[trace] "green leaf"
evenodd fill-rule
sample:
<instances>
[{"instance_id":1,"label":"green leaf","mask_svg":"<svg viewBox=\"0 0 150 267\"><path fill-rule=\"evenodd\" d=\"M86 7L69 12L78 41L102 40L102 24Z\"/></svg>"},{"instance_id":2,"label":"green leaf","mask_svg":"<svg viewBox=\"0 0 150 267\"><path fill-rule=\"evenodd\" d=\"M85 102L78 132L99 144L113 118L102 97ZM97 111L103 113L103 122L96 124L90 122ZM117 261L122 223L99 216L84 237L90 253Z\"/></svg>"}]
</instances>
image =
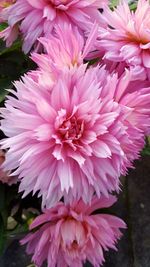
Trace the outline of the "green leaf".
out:
<instances>
[{"instance_id":1,"label":"green leaf","mask_svg":"<svg viewBox=\"0 0 150 267\"><path fill-rule=\"evenodd\" d=\"M4 79L0 79L0 103L4 100L7 94L10 93L5 89L8 89L12 87L12 83L11 80L10 80L7 78L2 78Z\"/></svg>"},{"instance_id":2,"label":"green leaf","mask_svg":"<svg viewBox=\"0 0 150 267\"><path fill-rule=\"evenodd\" d=\"M150 138L149 135L146 139L146 143L144 148L141 153L143 156L146 155L150 156Z\"/></svg>"},{"instance_id":3,"label":"green leaf","mask_svg":"<svg viewBox=\"0 0 150 267\"><path fill-rule=\"evenodd\" d=\"M0 55L2 55L6 53L12 52L16 50L19 50L21 47L21 42L20 41L16 41L11 47L5 47L4 49L0 51Z\"/></svg>"},{"instance_id":4,"label":"green leaf","mask_svg":"<svg viewBox=\"0 0 150 267\"><path fill-rule=\"evenodd\" d=\"M111 0L109 6L112 10L113 9L118 6L118 4L121 2L118 0ZM133 1L129 4L130 10L135 11L137 7L137 2L135 1Z\"/></svg>"},{"instance_id":5,"label":"green leaf","mask_svg":"<svg viewBox=\"0 0 150 267\"><path fill-rule=\"evenodd\" d=\"M112 8L113 8L117 6L119 2L119 0L111 0L109 5L111 9Z\"/></svg>"},{"instance_id":6,"label":"green leaf","mask_svg":"<svg viewBox=\"0 0 150 267\"><path fill-rule=\"evenodd\" d=\"M9 25L7 23L3 22L1 23L0 24L0 31L2 31Z\"/></svg>"},{"instance_id":7,"label":"green leaf","mask_svg":"<svg viewBox=\"0 0 150 267\"><path fill-rule=\"evenodd\" d=\"M130 6L130 10L135 11L137 7L137 3L135 2L133 3L131 3Z\"/></svg>"},{"instance_id":8,"label":"green leaf","mask_svg":"<svg viewBox=\"0 0 150 267\"><path fill-rule=\"evenodd\" d=\"M12 82L19 79L21 75L22 75L28 71L37 67L35 63L26 55L21 51L21 43L20 41L16 41L10 48L5 48L5 44L1 39L0 41L0 103L2 103L9 92L5 89L9 89L13 87L13 86Z\"/></svg>"},{"instance_id":9,"label":"green leaf","mask_svg":"<svg viewBox=\"0 0 150 267\"><path fill-rule=\"evenodd\" d=\"M25 237L23 236L29 232L29 228L27 224L26 223L24 224L18 224L15 228L15 229L10 231L9 229L7 232L7 239L11 239L15 238L16 240L16 237L19 238L19 239Z\"/></svg>"},{"instance_id":10,"label":"green leaf","mask_svg":"<svg viewBox=\"0 0 150 267\"><path fill-rule=\"evenodd\" d=\"M145 155L146 155L150 156L150 147L148 148L144 148L142 152L143 157Z\"/></svg>"},{"instance_id":11,"label":"green leaf","mask_svg":"<svg viewBox=\"0 0 150 267\"><path fill-rule=\"evenodd\" d=\"M6 89L9 89L13 87L13 86L12 82L19 79L21 75L22 75L27 71L30 69L35 68L35 67L31 60L26 56L24 54L19 48L17 44L15 44L17 45L9 49L2 49L2 47L0 47L0 103L4 100L6 95L9 93Z\"/></svg>"},{"instance_id":12,"label":"green leaf","mask_svg":"<svg viewBox=\"0 0 150 267\"><path fill-rule=\"evenodd\" d=\"M0 40L0 56L6 53L13 52L11 51L19 50L21 47L22 46L21 41L17 40L16 43L15 41L11 47L6 47L6 45L4 41Z\"/></svg>"}]
</instances>

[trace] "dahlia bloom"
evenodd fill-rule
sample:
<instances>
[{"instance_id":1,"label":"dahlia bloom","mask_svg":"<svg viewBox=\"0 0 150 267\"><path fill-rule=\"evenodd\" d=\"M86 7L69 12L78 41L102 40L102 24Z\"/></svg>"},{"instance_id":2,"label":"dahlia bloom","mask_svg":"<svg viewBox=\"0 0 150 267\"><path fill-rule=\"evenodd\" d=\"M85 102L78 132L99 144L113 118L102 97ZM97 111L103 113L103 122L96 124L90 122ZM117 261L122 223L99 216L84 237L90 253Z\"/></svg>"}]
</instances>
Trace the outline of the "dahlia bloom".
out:
<instances>
[{"instance_id":1,"label":"dahlia bloom","mask_svg":"<svg viewBox=\"0 0 150 267\"><path fill-rule=\"evenodd\" d=\"M86 40L85 39L79 32L77 27L75 27L70 24L65 24L61 26L59 25L55 25L54 32L49 37L49 39L44 37L39 38L39 42L42 43L42 44L44 48L45 54L32 53L32 57L31 58L35 61L36 61L40 68L44 69L44 71L50 71L50 67L53 70L54 67L61 70L63 68L70 68L74 66L78 66L83 63L83 61L87 55L88 54L94 49L94 45L97 37L98 35L98 26L97 24L93 24L91 31L88 36Z\"/></svg>"},{"instance_id":2,"label":"dahlia bloom","mask_svg":"<svg viewBox=\"0 0 150 267\"><path fill-rule=\"evenodd\" d=\"M71 202L72 197L76 199L82 197L86 202L90 201L94 189L100 197L101 193L108 195L107 191L119 190L119 177L124 158L124 153L117 138L118 124L120 125L121 118L119 105L111 99L102 96L101 80L107 75L104 69L95 68L86 70L86 64L67 71L62 72L55 81L48 80L46 84L39 77L39 71L23 76L22 80L14 83L16 90L10 91L15 97L9 96L6 102L6 108L1 108L1 114L4 119L1 122L1 128L4 132L7 138L1 142L3 148L9 149L6 154L6 159L4 166L6 170L18 169L13 174L18 175L21 181L20 190L25 191L24 196L32 191L39 191L39 196L43 196L43 205L51 206L63 196L68 195Z\"/></svg>"},{"instance_id":3,"label":"dahlia bloom","mask_svg":"<svg viewBox=\"0 0 150 267\"><path fill-rule=\"evenodd\" d=\"M78 31L77 27L74 27L70 24L64 24L63 26L57 25L54 30L54 34L50 36L50 42L48 38L40 37L38 42L42 43L45 53L41 54L34 52L31 56L32 60L35 61L39 68L35 72L35 76L33 71L29 74L34 79L40 83L40 86L47 87L49 88L50 84L55 83L57 80L59 75L61 75L62 71L70 69L77 67L83 63L86 56L89 52L93 50L94 44L97 37L98 31L98 24L93 24L91 31L88 36L86 40L83 37ZM69 35L69 40L68 38Z\"/></svg>"},{"instance_id":4,"label":"dahlia bloom","mask_svg":"<svg viewBox=\"0 0 150 267\"><path fill-rule=\"evenodd\" d=\"M17 177L15 177L9 176L10 173L9 172L5 172L2 167L3 162L4 164L5 158L5 154L1 149L0 151L0 182L5 183L9 184L7 185L12 185L12 184L17 182Z\"/></svg>"},{"instance_id":5,"label":"dahlia bloom","mask_svg":"<svg viewBox=\"0 0 150 267\"><path fill-rule=\"evenodd\" d=\"M104 261L104 257L103 252L111 248L116 250L116 242L122 235L119 228L126 228L125 222L115 216L104 214L92 214L95 210L109 207L116 201L115 197L111 196L108 198L102 197L100 200L94 197L90 206L86 204L81 200L65 206L64 203L60 202L54 207L48 210L45 210L43 214L37 217L30 226L30 230L34 230L34 232L29 234L21 241L21 244L27 244L27 253L33 254L32 260L37 266L41 266L45 260L48 262L48 267L68 267L82 267L86 260L92 263L94 267L99 267Z\"/></svg>"},{"instance_id":6,"label":"dahlia bloom","mask_svg":"<svg viewBox=\"0 0 150 267\"><path fill-rule=\"evenodd\" d=\"M53 77L54 73L46 72L48 79L45 78L43 69L39 69L24 76L21 81L16 81L14 84L17 89L10 92L15 96L9 96L5 104L6 107L1 109L1 129L8 138L1 141L2 149L7 149L6 158L4 165L5 170L11 171L15 170L12 175L19 175L20 185L20 191L24 191L24 196L31 192L38 192L42 199L43 206L51 207L56 202L63 197L65 201L70 201L81 198L86 202L90 203L94 190L99 198L102 194L108 197L108 193L120 188L119 176L126 173L128 167L132 167L132 161L139 157L139 153L144 145L144 136L150 125L149 114L150 86L143 84L130 83L130 72L126 72L126 74L118 79L117 74L109 75L105 69L97 67L87 69L86 63L79 66L75 66L69 69L62 70L55 79Z\"/></svg>"},{"instance_id":7,"label":"dahlia bloom","mask_svg":"<svg viewBox=\"0 0 150 267\"><path fill-rule=\"evenodd\" d=\"M124 120L122 121L122 125L120 125L120 134L122 129L123 131L123 126L125 131L124 135L120 136L120 141L122 145L121 146L126 156L126 164L125 162L126 167L132 167L131 161L132 162L140 157L140 152L144 146L144 139L145 135L150 135L150 81L144 81L138 80L134 81L133 73L127 70L126 70L124 74L118 79L118 74L112 74L112 78L109 85L111 89L108 93L110 98L113 98L115 102L117 102L121 108L124 115ZM107 94L106 90L104 94Z\"/></svg>"},{"instance_id":8,"label":"dahlia bloom","mask_svg":"<svg viewBox=\"0 0 150 267\"><path fill-rule=\"evenodd\" d=\"M19 31L23 38L23 50L25 53L29 52L33 45L36 44L36 49L39 49L38 45L37 38L42 36L47 37L53 32L54 26L58 24L62 25L65 23L70 23L77 26L80 32L84 35L85 32L91 29L92 25L95 21L100 23L100 14L98 9L102 7L108 0L91 0L93 1L85 0L65 0L67 1L59 0L16 0L16 3L2 11L0 16L4 21L8 22L10 34L12 29L13 32L16 25L19 25ZM0 32L0 37L6 39L6 45L10 46L14 39L10 40L7 30Z\"/></svg>"},{"instance_id":9,"label":"dahlia bloom","mask_svg":"<svg viewBox=\"0 0 150 267\"><path fill-rule=\"evenodd\" d=\"M112 12L107 6L101 16L108 26L101 27L99 34L99 39L97 43L97 49L103 53L104 58L114 62L125 62L131 69L135 74L137 71L137 78L140 72L143 80L147 77L150 78L150 34L149 30L150 26L150 8L149 1L145 0L139 0L138 2L137 9L134 14L132 10L131 12L127 2L128 1L123 0Z\"/></svg>"}]
</instances>

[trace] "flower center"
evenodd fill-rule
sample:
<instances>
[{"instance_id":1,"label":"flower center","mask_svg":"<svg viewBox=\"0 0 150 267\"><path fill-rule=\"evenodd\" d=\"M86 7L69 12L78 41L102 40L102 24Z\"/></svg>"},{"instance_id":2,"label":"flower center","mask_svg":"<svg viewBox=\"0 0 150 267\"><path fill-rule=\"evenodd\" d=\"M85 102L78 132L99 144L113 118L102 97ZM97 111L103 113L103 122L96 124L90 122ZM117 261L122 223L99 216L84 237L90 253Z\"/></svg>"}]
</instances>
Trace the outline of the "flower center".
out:
<instances>
[{"instance_id":1,"label":"flower center","mask_svg":"<svg viewBox=\"0 0 150 267\"><path fill-rule=\"evenodd\" d=\"M129 32L127 34L127 40L131 42L145 45L146 44L150 41L149 40L145 38L145 39L139 36L139 37Z\"/></svg>"},{"instance_id":2,"label":"flower center","mask_svg":"<svg viewBox=\"0 0 150 267\"><path fill-rule=\"evenodd\" d=\"M16 2L16 0L3 0L5 1L1 1L0 6L0 7L4 8L8 7Z\"/></svg>"},{"instance_id":3,"label":"flower center","mask_svg":"<svg viewBox=\"0 0 150 267\"><path fill-rule=\"evenodd\" d=\"M64 251L65 249L65 252L69 253L69 254L72 258L76 258L78 254L82 253L81 252L84 248L86 244L87 240L87 231L85 226L83 222L76 221L75 219L71 218L69 218L63 223L61 227L62 235L61 244ZM66 234L66 229L68 229L68 231L69 235Z\"/></svg>"},{"instance_id":4,"label":"flower center","mask_svg":"<svg viewBox=\"0 0 150 267\"><path fill-rule=\"evenodd\" d=\"M55 5L58 6L56 5L65 4L69 1L67 0L51 0L50 2Z\"/></svg>"},{"instance_id":5,"label":"flower center","mask_svg":"<svg viewBox=\"0 0 150 267\"><path fill-rule=\"evenodd\" d=\"M71 141L79 140L81 137L83 133L84 127L84 121L79 120L74 116L70 118L63 121L63 123L61 124L59 128L59 132L63 140L73 140Z\"/></svg>"},{"instance_id":6,"label":"flower center","mask_svg":"<svg viewBox=\"0 0 150 267\"><path fill-rule=\"evenodd\" d=\"M53 8L57 10L57 9L64 10L68 9L67 6L67 4L71 1L69 0L33 0L35 1L31 0L27 0L32 7L44 10L46 6L47 9L48 7ZM9 0L9 1L13 1L14 0ZM8 0L6 1L8 2Z\"/></svg>"},{"instance_id":7,"label":"flower center","mask_svg":"<svg viewBox=\"0 0 150 267\"><path fill-rule=\"evenodd\" d=\"M68 0L45 0L46 4L49 5L53 6L55 8L59 8L59 5L61 7L62 6L66 6L64 5L68 4Z\"/></svg>"},{"instance_id":8,"label":"flower center","mask_svg":"<svg viewBox=\"0 0 150 267\"><path fill-rule=\"evenodd\" d=\"M74 240L72 243L72 249L78 249L78 244L77 240Z\"/></svg>"}]
</instances>

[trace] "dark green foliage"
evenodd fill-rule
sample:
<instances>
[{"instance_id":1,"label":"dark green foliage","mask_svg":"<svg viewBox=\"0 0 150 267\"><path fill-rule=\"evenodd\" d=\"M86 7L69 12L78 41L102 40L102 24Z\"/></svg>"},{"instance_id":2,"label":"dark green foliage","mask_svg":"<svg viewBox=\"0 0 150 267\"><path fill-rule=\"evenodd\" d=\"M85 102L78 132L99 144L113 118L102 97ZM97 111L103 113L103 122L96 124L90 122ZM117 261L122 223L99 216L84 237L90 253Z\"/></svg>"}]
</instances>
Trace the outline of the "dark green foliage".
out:
<instances>
[{"instance_id":1,"label":"dark green foliage","mask_svg":"<svg viewBox=\"0 0 150 267\"><path fill-rule=\"evenodd\" d=\"M146 155L150 156L150 137L147 137L146 140L145 146L141 154L144 156L145 155Z\"/></svg>"},{"instance_id":2,"label":"dark green foliage","mask_svg":"<svg viewBox=\"0 0 150 267\"><path fill-rule=\"evenodd\" d=\"M21 75L22 75L29 70L36 68L36 65L30 60L28 56L24 55L24 54L21 50L21 43L20 41L16 41L10 48L6 48L4 42L0 40L0 102L2 102L7 94L9 92L5 89L9 89L13 87L12 81L19 79Z\"/></svg>"}]
</instances>

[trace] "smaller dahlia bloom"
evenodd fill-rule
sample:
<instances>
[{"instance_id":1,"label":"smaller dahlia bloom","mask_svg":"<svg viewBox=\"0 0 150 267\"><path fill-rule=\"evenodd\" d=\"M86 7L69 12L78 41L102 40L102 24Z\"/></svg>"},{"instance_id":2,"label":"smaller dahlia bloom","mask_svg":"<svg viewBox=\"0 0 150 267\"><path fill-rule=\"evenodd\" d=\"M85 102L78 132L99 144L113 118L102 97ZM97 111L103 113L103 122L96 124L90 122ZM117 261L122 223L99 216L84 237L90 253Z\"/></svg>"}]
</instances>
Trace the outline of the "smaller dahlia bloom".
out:
<instances>
[{"instance_id":1,"label":"smaller dahlia bloom","mask_svg":"<svg viewBox=\"0 0 150 267\"><path fill-rule=\"evenodd\" d=\"M126 70L118 80L118 75L112 72L112 78L110 81L112 88L109 92L105 92L109 97L114 99L122 108L122 112L124 113L124 119L120 127L120 131L124 129L124 135L120 136L120 141L122 145L121 146L126 156L126 160L127 160L125 165L129 167L133 167L131 163L132 162L140 157L140 151L143 149L145 142L144 140L145 136L150 134L150 82L148 81L134 80L133 75L131 71Z\"/></svg>"},{"instance_id":2,"label":"smaller dahlia bloom","mask_svg":"<svg viewBox=\"0 0 150 267\"><path fill-rule=\"evenodd\" d=\"M131 12L127 2L128 1L123 0L113 11L106 6L102 15L103 20L107 23L107 27L101 27L99 31L99 39L96 46L99 51L103 54L104 58L113 62L125 62L129 68L130 68L136 73L137 71L137 78L140 71L141 75L143 73L142 79L145 79L146 77L150 78L150 23L150 6L149 1L145 0L139 0L135 14L132 10Z\"/></svg>"},{"instance_id":3,"label":"smaller dahlia bloom","mask_svg":"<svg viewBox=\"0 0 150 267\"><path fill-rule=\"evenodd\" d=\"M32 53L31 58L38 66L38 70L36 70L34 74L33 70L29 75L44 88L49 88L50 84L54 84L58 79L58 78L65 69L67 71L79 66L84 63L84 60L87 54L93 50L95 41L97 37L98 31L98 24L93 24L91 31L88 35L86 41L83 37L79 32L77 27L75 27L70 24L65 24L61 26L56 24L54 34L51 34L50 40L43 37L39 38L39 42L43 45L45 53L41 54L34 52ZM69 35L69 40L68 38Z\"/></svg>"},{"instance_id":4,"label":"smaller dahlia bloom","mask_svg":"<svg viewBox=\"0 0 150 267\"><path fill-rule=\"evenodd\" d=\"M150 81L146 80L148 81L134 80L134 79L132 71L130 71L126 70L121 76L118 80L117 84L116 89L114 92L110 92L111 97L113 96L116 102L121 106L128 109L128 113L126 110L126 115L127 115L125 120L137 130L141 131L140 132L145 134L145 135L150 133ZM113 77L117 76L114 74L112 74L112 78Z\"/></svg>"},{"instance_id":5,"label":"smaller dahlia bloom","mask_svg":"<svg viewBox=\"0 0 150 267\"><path fill-rule=\"evenodd\" d=\"M32 261L39 267L46 261L48 262L48 267L68 267L82 267L87 259L95 267L101 266L104 261L104 251L110 249L118 250L116 248L117 241L122 236L121 232L119 228L126 228L126 224L120 219L115 216L101 213L102 214L92 214L95 210L109 207L116 201L115 197L111 196L108 198L102 197L101 199L93 198L91 206L87 205L81 200L70 205L64 205L64 203L60 202L54 207L48 210L45 210L43 214L37 217L30 226L30 230L34 232L29 234L21 241L22 246L27 243L27 254L33 254Z\"/></svg>"},{"instance_id":6,"label":"smaller dahlia bloom","mask_svg":"<svg viewBox=\"0 0 150 267\"><path fill-rule=\"evenodd\" d=\"M10 172L5 172L2 167L3 162L4 164L5 158L5 154L0 148L0 182L5 183L9 184L7 185L12 185L12 184L17 182L17 178L15 177L9 176Z\"/></svg>"},{"instance_id":7,"label":"smaller dahlia bloom","mask_svg":"<svg viewBox=\"0 0 150 267\"><path fill-rule=\"evenodd\" d=\"M95 21L101 23L99 8L103 7L108 0L91 0L93 1L85 0L65 0L67 1L59 0L16 0L16 3L9 7L4 9L0 14L0 18L8 23L9 27L10 34L11 36L11 31L17 25L23 39L23 50L26 54L30 51L34 44L35 44L36 49L39 49L39 44L37 40L40 37L49 37L53 32L54 26L58 24L62 25L65 23L76 25L81 34L85 36L86 31L89 31ZM0 37L5 39L8 47L14 40L13 38L11 43L11 41L7 41L9 37L6 31L2 31L0 34Z\"/></svg>"},{"instance_id":8,"label":"smaller dahlia bloom","mask_svg":"<svg viewBox=\"0 0 150 267\"><path fill-rule=\"evenodd\" d=\"M74 66L78 66L82 64L84 60L88 53L89 53L94 49L94 45L97 37L98 35L98 26L97 24L93 24L91 31L88 35L86 41L85 38L79 32L77 27L73 26L70 24L65 24L61 26L57 25L55 26L54 33L49 38L39 38L39 42L42 43L43 46L46 54L44 54L32 53L32 57L31 58L37 63L40 68L44 69L44 71L49 71L50 65L54 66L51 68L53 69L54 67L58 69L70 68Z\"/></svg>"}]
</instances>

